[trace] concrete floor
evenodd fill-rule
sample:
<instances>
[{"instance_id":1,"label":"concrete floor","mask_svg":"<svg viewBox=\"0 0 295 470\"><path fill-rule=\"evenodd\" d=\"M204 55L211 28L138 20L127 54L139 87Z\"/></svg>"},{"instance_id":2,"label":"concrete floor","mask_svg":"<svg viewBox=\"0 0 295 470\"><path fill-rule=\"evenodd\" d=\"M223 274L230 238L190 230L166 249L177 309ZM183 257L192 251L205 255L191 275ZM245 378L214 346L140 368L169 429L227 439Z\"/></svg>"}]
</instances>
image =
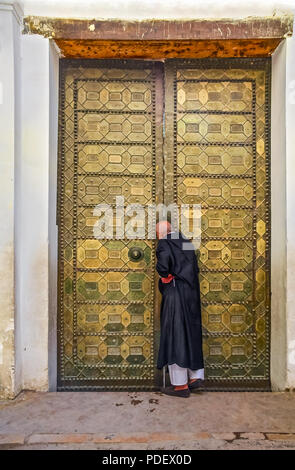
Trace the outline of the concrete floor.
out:
<instances>
[{"instance_id":1,"label":"concrete floor","mask_svg":"<svg viewBox=\"0 0 295 470\"><path fill-rule=\"evenodd\" d=\"M61 449L65 448L80 449L215 449L275 449L284 448L295 449L295 393L271 392L200 392L192 394L188 399L169 397L157 392L60 392L52 393L22 392L14 401L0 401L0 448L27 449Z\"/></svg>"}]
</instances>

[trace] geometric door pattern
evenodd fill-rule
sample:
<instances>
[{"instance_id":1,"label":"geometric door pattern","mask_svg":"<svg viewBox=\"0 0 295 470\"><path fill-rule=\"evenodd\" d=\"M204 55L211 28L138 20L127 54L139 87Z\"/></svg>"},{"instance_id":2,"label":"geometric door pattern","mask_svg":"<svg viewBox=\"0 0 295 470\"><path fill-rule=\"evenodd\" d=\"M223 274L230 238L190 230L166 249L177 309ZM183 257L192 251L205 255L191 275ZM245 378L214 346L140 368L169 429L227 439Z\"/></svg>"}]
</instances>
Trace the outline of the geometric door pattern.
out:
<instances>
[{"instance_id":1,"label":"geometric door pattern","mask_svg":"<svg viewBox=\"0 0 295 470\"><path fill-rule=\"evenodd\" d=\"M269 202L270 198L269 165L269 113L270 59L174 60L166 60L165 82L166 94L166 154L170 156L165 187L166 201L181 204L201 204L201 244L199 253L205 368L208 385L214 389L230 389L253 390L269 389L270 282L270 217Z\"/></svg>"},{"instance_id":2,"label":"geometric door pattern","mask_svg":"<svg viewBox=\"0 0 295 470\"><path fill-rule=\"evenodd\" d=\"M153 62L108 60L104 61L93 61L61 60L60 85L59 196L59 304L58 327L58 390L86 390L155 389L159 374L155 369L155 353L158 343L158 318L155 297L155 240L144 239L138 240L116 239L116 231L113 239L96 239L93 230L98 218L93 209L99 203L115 204L117 196L124 196L126 204L139 203L145 206L156 202L156 187L162 187L162 172L156 172L156 146L161 137L157 137L156 123L157 67ZM121 220L107 220L111 226L121 228Z\"/></svg>"},{"instance_id":3,"label":"geometric door pattern","mask_svg":"<svg viewBox=\"0 0 295 470\"><path fill-rule=\"evenodd\" d=\"M92 209L99 203L114 204L116 196L124 196L126 204L137 203L147 206L152 203L201 204L202 220L201 248L198 252L200 271L205 370L209 388L219 390L269 390L270 285L270 248L269 113L270 59L223 59L191 60L169 59L162 63L134 60L77 60L61 59L60 94L58 222L59 228L58 383L58 390L150 390L158 388L161 377L155 366L159 339L159 312L160 298L155 270L155 241L147 237L140 240L114 239L95 239L92 229L98 220ZM165 107L163 140L163 103ZM141 255L133 258L134 250ZM119 221L109 220L112 226Z\"/></svg>"}]
</instances>

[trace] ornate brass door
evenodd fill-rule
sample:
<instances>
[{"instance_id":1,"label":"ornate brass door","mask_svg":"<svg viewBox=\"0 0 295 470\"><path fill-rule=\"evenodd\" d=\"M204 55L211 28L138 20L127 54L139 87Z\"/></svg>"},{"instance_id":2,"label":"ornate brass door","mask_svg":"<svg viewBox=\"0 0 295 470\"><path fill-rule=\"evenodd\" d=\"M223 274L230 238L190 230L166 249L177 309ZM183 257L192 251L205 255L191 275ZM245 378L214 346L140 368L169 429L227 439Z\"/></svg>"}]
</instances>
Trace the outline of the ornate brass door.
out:
<instances>
[{"instance_id":1,"label":"ornate brass door","mask_svg":"<svg viewBox=\"0 0 295 470\"><path fill-rule=\"evenodd\" d=\"M58 334L59 345L58 362L59 390L86 389L96 390L141 389L153 389L160 381L154 365L159 332L155 284L155 240L138 240L116 239L97 239L94 235L93 228L98 219L94 213L95 206L100 203L114 205L116 196L124 196L125 204L138 203L146 206L162 200L162 132L163 80L161 68L157 63L145 61L124 61L62 60L60 78L60 139L59 222L59 311ZM118 220L109 222L116 224Z\"/></svg>"},{"instance_id":2,"label":"ornate brass door","mask_svg":"<svg viewBox=\"0 0 295 470\"><path fill-rule=\"evenodd\" d=\"M213 389L269 390L270 289L270 244L269 171L270 167L269 140L270 59L234 59L172 60L166 61L165 70L166 154L169 158L165 184L166 203L173 201L179 204L202 204L202 237L199 255L205 366L208 384Z\"/></svg>"},{"instance_id":3,"label":"ornate brass door","mask_svg":"<svg viewBox=\"0 0 295 470\"><path fill-rule=\"evenodd\" d=\"M159 333L159 297L156 286L155 263L155 241L118 239L98 240L92 234L97 219L92 209L99 203L114 204L115 196L124 195L126 204L139 203L146 205L163 201L202 205L202 239L200 258L205 365L208 384L212 389L267 389L269 385L269 286L270 282L269 251L269 60L168 60L164 63L134 60L65 60L61 61L60 86L59 195L58 207L59 241L58 390L81 390L156 389L160 382L160 375L155 367ZM163 139L163 107L165 101L165 130Z\"/></svg>"}]
</instances>

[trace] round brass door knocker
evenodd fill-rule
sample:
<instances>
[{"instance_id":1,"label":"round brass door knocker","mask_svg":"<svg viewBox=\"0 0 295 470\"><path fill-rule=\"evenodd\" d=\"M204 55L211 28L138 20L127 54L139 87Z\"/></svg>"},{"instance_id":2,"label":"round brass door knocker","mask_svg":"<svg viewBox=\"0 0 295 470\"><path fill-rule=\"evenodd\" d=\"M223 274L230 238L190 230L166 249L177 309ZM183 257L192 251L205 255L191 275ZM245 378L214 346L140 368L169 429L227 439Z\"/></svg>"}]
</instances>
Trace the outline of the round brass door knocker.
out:
<instances>
[{"instance_id":1,"label":"round brass door knocker","mask_svg":"<svg viewBox=\"0 0 295 470\"><path fill-rule=\"evenodd\" d=\"M142 249L142 248L137 247L133 247L129 249L128 256L131 261L135 261L135 262L139 261L144 258L144 253Z\"/></svg>"}]
</instances>

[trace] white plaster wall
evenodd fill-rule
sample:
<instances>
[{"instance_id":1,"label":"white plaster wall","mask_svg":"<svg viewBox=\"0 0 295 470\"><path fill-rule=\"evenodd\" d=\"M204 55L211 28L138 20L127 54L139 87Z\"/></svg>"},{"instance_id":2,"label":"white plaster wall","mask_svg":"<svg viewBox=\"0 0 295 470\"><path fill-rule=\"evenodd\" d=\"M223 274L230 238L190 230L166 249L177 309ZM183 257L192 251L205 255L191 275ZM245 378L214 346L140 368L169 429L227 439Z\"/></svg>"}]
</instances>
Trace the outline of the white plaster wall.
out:
<instances>
[{"instance_id":1,"label":"white plaster wall","mask_svg":"<svg viewBox=\"0 0 295 470\"><path fill-rule=\"evenodd\" d=\"M287 294L286 313L287 347L288 347L287 356L287 376L286 387L295 389L295 37L294 37L287 39L286 60L286 199L287 203L286 208L287 234L287 273L286 290Z\"/></svg>"},{"instance_id":2,"label":"white plaster wall","mask_svg":"<svg viewBox=\"0 0 295 470\"><path fill-rule=\"evenodd\" d=\"M77 18L112 18L129 19L162 18L166 19L187 18L240 18L250 16L272 16L276 14L288 13L295 10L294 0L239 0L181 0L138 0L114 0L110 3L103 0L65 0L61 1L51 0L23 0L24 10L25 15Z\"/></svg>"},{"instance_id":3,"label":"white plaster wall","mask_svg":"<svg viewBox=\"0 0 295 470\"><path fill-rule=\"evenodd\" d=\"M21 16L13 21L14 49L14 99L15 103L14 110L15 132L14 131L15 149L15 159L14 157L15 167L14 194L15 199L14 210L14 260L15 270L14 283L15 305L14 319L15 319L14 335L15 373L15 386L14 393L16 394L22 390L22 339L21 316L20 293L18 287L21 283L21 274L18 269L17 265L17 261L21 255L20 250L20 238L18 234L21 230L20 222L21 178L22 141L21 140L21 51Z\"/></svg>"},{"instance_id":4,"label":"white plaster wall","mask_svg":"<svg viewBox=\"0 0 295 470\"><path fill-rule=\"evenodd\" d=\"M18 233L20 240L20 255L18 259L18 267L20 274L20 294L22 349L22 384L24 389L48 390L48 247L48 218L49 196L49 41L39 36L23 36L21 41L22 51L22 82L21 86L22 104L22 151L21 166L20 229Z\"/></svg>"},{"instance_id":5,"label":"white plaster wall","mask_svg":"<svg viewBox=\"0 0 295 470\"><path fill-rule=\"evenodd\" d=\"M271 293L271 381L273 390L280 390L285 388L286 382L287 347L286 322L286 271L287 267L286 222L286 40L277 49L272 57L272 82L271 105Z\"/></svg>"},{"instance_id":6,"label":"white plaster wall","mask_svg":"<svg viewBox=\"0 0 295 470\"><path fill-rule=\"evenodd\" d=\"M271 326L271 368L272 386L274 390L295 389L295 184L295 65L295 37L286 39L273 56L272 79L272 153L271 157L272 199L272 303Z\"/></svg>"},{"instance_id":7,"label":"white plaster wall","mask_svg":"<svg viewBox=\"0 0 295 470\"><path fill-rule=\"evenodd\" d=\"M48 210L49 232L49 306L48 333L48 370L49 390L56 390L57 376L57 282L58 242L58 234L56 221L57 195L57 154L58 150L57 146L58 138L58 105L59 83L59 54L54 42L50 41L49 54L49 206Z\"/></svg>"},{"instance_id":8,"label":"white plaster wall","mask_svg":"<svg viewBox=\"0 0 295 470\"><path fill-rule=\"evenodd\" d=\"M48 40L37 36L21 36L19 9L15 9L11 2L0 2L0 115L1 143L0 166L0 219L0 397L13 397L22 389L48 390L49 257L48 259L49 208L54 217L56 182L56 168L57 122L57 100L50 102L50 91L54 82L57 95L57 69L54 70L54 57L57 64L55 51L50 55L51 46ZM49 205L49 173L53 182L50 193L51 203ZM54 162L53 171L49 172L49 155ZM53 236L53 249L56 254L56 243ZM49 120L50 112L54 121ZM53 222L51 232L55 231ZM54 272L54 266L49 267Z\"/></svg>"},{"instance_id":9,"label":"white plaster wall","mask_svg":"<svg viewBox=\"0 0 295 470\"><path fill-rule=\"evenodd\" d=\"M14 265L15 259L14 255L15 241L14 232L15 228L14 219L15 196L14 192L15 182L15 165L16 153L19 148L18 142L19 136L19 121L16 117L20 107L19 96L17 89L17 77L18 70L14 63L19 54L18 45L19 32L17 15L10 6L0 3L0 127L1 131L0 148L0 269L0 396L14 397L15 388L14 329L15 325L14 316L15 312L14 303L15 299L14 290L14 278L15 274Z\"/></svg>"}]
</instances>

